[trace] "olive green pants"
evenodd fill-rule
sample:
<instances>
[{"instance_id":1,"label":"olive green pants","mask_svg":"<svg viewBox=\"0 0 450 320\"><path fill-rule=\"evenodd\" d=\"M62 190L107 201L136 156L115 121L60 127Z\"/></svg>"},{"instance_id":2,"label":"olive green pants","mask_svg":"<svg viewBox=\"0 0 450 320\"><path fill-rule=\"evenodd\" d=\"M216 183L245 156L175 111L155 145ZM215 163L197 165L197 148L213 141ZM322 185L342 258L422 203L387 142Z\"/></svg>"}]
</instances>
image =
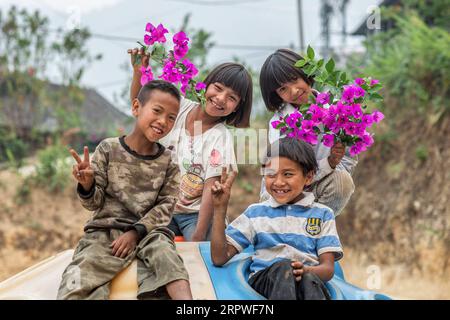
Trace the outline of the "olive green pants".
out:
<instances>
[{"instance_id":1,"label":"olive green pants","mask_svg":"<svg viewBox=\"0 0 450 320\"><path fill-rule=\"evenodd\" d=\"M110 292L110 282L119 272L131 264L134 258L138 259L137 277L138 281L138 298L155 298L168 297L165 289L165 285L176 280L188 280L188 275L182 259L177 252L173 238L173 233L166 228L158 228L149 233L146 237L139 242L134 251L124 258L112 256L110 244L124 232L115 229L89 231L81 238L75 251L71 262L62 275L62 280L58 292L57 299L108 299Z\"/></svg>"}]
</instances>

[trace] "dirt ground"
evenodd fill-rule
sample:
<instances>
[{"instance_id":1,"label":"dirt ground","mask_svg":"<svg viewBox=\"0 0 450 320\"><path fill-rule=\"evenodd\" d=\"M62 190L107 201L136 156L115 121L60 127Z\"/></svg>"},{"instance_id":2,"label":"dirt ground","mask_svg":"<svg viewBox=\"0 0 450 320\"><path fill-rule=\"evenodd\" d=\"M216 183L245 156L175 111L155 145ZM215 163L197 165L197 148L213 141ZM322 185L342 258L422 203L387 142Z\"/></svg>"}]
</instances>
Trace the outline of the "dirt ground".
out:
<instances>
[{"instance_id":1,"label":"dirt ground","mask_svg":"<svg viewBox=\"0 0 450 320\"><path fill-rule=\"evenodd\" d=\"M44 190L33 189L29 200L21 205L17 205L14 200L16 189L21 181L21 177L10 171L2 170L0 174L0 189L3 194L0 210L0 276L1 281L48 257L66 249L74 247L82 233L83 225L89 217L89 212L82 208L75 195L75 184L73 183L61 194L50 194ZM373 283L372 261L370 256L365 253L352 248L350 244L344 243L345 256L342 263L347 280L360 287L370 289L390 295L397 298L410 299L450 299L450 285L448 276L428 273L426 269L421 271L411 265L393 264L378 265L381 281ZM241 212L251 203L257 201L260 187L260 178L257 168L247 168L240 171L240 175L234 186L229 214L231 219L235 218Z\"/></svg>"}]
</instances>

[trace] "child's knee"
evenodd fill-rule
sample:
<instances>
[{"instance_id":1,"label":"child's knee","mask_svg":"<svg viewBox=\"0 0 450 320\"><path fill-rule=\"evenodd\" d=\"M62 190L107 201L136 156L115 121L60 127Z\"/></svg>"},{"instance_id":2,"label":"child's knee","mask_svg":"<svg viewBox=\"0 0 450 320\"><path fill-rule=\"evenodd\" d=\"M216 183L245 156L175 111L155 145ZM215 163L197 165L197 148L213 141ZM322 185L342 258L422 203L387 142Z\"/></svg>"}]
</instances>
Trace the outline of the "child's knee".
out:
<instances>
[{"instance_id":1,"label":"child's knee","mask_svg":"<svg viewBox=\"0 0 450 320\"><path fill-rule=\"evenodd\" d=\"M283 260L275 263L271 266L272 271L277 274L278 274L278 276L285 280L289 279L290 278L294 279L293 273L293 269L291 265L291 261L289 260Z\"/></svg>"},{"instance_id":2,"label":"child's knee","mask_svg":"<svg viewBox=\"0 0 450 320\"><path fill-rule=\"evenodd\" d=\"M321 279L315 274L311 272L307 272L302 275L302 280L306 282L316 282Z\"/></svg>"}]
</instances>

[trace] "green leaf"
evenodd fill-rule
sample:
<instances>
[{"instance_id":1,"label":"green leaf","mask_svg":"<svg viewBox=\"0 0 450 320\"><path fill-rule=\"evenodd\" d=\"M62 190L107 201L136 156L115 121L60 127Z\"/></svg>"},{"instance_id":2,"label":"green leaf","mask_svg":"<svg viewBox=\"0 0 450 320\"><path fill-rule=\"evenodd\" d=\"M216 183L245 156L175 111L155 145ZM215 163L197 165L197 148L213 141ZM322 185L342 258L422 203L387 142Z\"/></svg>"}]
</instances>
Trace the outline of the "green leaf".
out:
<instances>
[{"instance_id":1,"label":"green leaf","mask_svg":"<svg viewBox=\"0 0 450 320\"><path fill-rule=\"evenodd\" d=\"M330 60L326 63L325 68L329 73L332 73L334 69L335 65L335 63L333 59L331 57Z\"/></svg>"},{"instance_id":2,"label":"green leaf","mask_svg":"<svg viewBox=\"0 0 450 320\"><path fill-rule=\"evenodd\" d=\"M334 96L331 92L330 94L329 103L330 105L333 104L334 100Z\"/></svg>"},{"instance_id":3,"label":"green leaf","mask_svg":"<svg viewBox=\"0 0 450 320\"><path fill-rule=\"evenodd\" d=\"M318 66L317 65L313 65L312 68L313 69L311 69L309 74L311 75L315 74L314 73L318 68Z\"/></svg>"},{"instance_id":4,"label":"green leaf","mask_svg":"<svg viewBox=\"0 0 450 320\"><path fill-rule=\"evenodd\" d=\"M372 93L371 95L370 93L370 98L371 100L375 100L379 101L383 100L383 98L380 94L376 93Z\"/></svg>"},{"instance_id":5,"label":"green leaf","mask_svg":"<svg viewBox=\"0 0 450 320\"><path fill-rule=\"evenodd\" d=\"M321 74L322 82L326 82L329 77L329 75L327 71L325 69Z\"/></svg>"},{"instance_id":6,"label":"green leaf","mask_svg":"<svg viewBox=\"0 0 450 320\"><path fill-rule=\"evenodd\" d=\"M300 68L304 66L308 61L304 59L300 59L302 60L298 60L295 64L295 68L296 67Z\"/></svg>"},{"instance_id":7,"label":"green leaf","mask_svg":"<svg viewBox=\"0 0 450 320\"><path fill-rule=\"evenodd\" d=\"M377 84L371 87L371 91L377 91L381 89L382 87L382 85L381 84Z\"/></svg>"},{"instance_id":8,"label":"green leaf","mask_svg":"<svg viewBox=\"0 0 450 320\"><path fill-rule=\"evenodd\" d=\"M303 71L306 75L310 76L312 73L313 65L309 64L304 68L303 67Z\"/></svg>"},{"instance_id":9,"label":"green leaf","mask_svg":"<svg viewBox=\"0 0 450 320\"><path fill-rule=\"evenodd\" d=\"M307 55L309 59L313 60L315 56L315 53L313 49L309 44L307 50Z\"/></svg>"},{"instance_id":10,"label":"green leaf","mask_svg":"<svg viewBox=\"0 0 450 320\"><path fill-rule=\"evenodd\" d=\"M318 68L322 67L323 63L324 63L324 59L320 59L317 63Z\"/></svg>"},{"instance_id":11,"label":"green leaf","mask_svg":"<svg viewBox=\"0 0 450 320\"><path fill-rule=\"evenodd\" d=\"M300 113L305 114L307 110L308 112L309 108L309 105L306 104L306 105L299 106L301 107L299 109Z\"/></svg>"}]
</instances>

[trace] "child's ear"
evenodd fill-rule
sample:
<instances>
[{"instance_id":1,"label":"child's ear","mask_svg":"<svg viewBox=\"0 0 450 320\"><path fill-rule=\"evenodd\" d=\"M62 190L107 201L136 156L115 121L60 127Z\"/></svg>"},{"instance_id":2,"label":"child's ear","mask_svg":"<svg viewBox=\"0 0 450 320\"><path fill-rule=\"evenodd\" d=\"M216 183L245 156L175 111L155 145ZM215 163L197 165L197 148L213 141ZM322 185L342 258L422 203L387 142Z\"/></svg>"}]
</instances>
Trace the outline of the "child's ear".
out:
<instances>
[{"instance_id":1,"label":"child's ear","mask_svg":"<svg viewBox=\"0 0 450 320\"><path fill-rule=\"evenodd\" d=\"M136 97L134 100L133 98L132 105L132 112L133 116L137 117L138 116L138 112L140 105L140 103L138 99Z\"/></svg>"},{"instance_id":2,"label":"child's ear","mask_svg":"<svg viewBox=\"0 0 450 320\"><path fill-rule=\"evenodd\" d=\"M305 186L309 186L312 182L314 177L314 173L315 172L311 171L307 173L306 178Z\"/></svg>"}]
</instances>

